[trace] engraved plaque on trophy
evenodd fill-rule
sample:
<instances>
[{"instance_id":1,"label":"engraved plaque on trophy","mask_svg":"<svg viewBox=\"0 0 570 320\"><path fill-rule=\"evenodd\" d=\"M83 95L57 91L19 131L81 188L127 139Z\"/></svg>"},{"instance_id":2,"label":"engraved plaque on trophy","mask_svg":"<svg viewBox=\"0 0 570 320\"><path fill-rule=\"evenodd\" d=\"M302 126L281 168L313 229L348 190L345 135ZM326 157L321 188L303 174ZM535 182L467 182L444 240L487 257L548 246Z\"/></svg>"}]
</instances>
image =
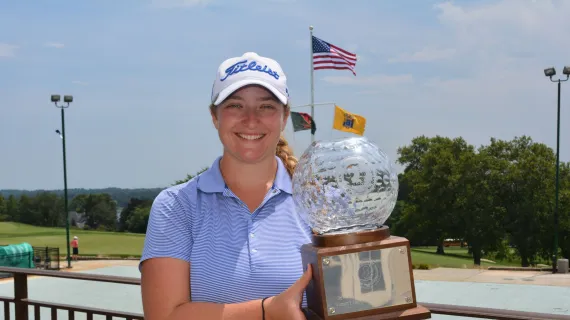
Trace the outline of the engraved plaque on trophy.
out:
<instances>
[{"instance_id":1,"label":"engraved plaque on trophy","mask_svg":"<svg viewBox=\"0 0 570 320\"><path fill-rule=\"evenodd\" d=\"M313 230L312 242L304 245L301 249L304 269L311 262L313 270L313 279L306 290L310 319L430 319L432 314L427 309L417 304L411 263L410 244L407 239L390 235L389 228L383 225L396 205L398 190L397 174L385 153L363 136L329 141L314 141L300 158L293 176L293 196L298 213Z\"/></svg>"}]
</instances>

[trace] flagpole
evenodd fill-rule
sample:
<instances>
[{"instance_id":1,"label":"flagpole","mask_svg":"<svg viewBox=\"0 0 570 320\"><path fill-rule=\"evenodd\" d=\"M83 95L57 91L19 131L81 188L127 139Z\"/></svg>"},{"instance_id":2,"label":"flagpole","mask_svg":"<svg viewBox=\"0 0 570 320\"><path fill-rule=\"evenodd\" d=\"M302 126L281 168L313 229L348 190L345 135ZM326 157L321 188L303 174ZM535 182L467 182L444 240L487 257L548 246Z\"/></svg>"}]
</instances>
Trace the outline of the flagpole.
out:
<instances>
[{"instance_id":1,"label":"flagpole","mask_svg":"<svg viewBox=\"0 0 570 320\"><path fill-rule=\"evenodd\" d=\"M314 121L314 76L313 55L313 26L309 26L310 32L310 71L311 93L310 100L311 112L311 117ZM315 138L314 134L311 134L311 143L314 142Z\"/></svg>"}]
</instances>

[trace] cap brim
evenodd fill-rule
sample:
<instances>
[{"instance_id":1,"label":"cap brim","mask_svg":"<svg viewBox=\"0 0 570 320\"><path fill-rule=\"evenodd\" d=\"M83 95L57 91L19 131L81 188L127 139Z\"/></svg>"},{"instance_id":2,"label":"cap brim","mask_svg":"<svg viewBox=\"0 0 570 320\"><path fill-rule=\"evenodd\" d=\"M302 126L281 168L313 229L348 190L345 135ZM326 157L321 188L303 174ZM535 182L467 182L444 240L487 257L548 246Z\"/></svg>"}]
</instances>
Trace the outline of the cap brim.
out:
<instances>
[{"instance_id":1,"label":"cap brim","mask_svg":"<svg viewBox=\"0 0 570 320\"><path fill-rule=\"evenodd\" d=\"M217 106L221 103L228 97L236 91L241 88L248 85L258 85L262 86L270 91L284 104L288 103L288 98L273 86L266 82L262 80L256 79L245 79L234 83L221 91L217 97L213 104Z\"/></svg>"}]
</instances>

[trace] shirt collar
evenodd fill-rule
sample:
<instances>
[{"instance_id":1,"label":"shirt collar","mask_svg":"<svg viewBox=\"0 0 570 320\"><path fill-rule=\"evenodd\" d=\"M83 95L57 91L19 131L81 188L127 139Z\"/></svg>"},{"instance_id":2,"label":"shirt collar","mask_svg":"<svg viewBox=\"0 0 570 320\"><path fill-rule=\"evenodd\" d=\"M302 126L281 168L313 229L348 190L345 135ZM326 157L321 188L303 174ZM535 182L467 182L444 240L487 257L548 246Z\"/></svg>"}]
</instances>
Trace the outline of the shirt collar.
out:
<instances>
[{"instance_id":1,"label":"shirt collar","mask_svg":"<svg viewBox=\"0 0 570 320\"><path fill-rule=\"evenodd\" d=\"M274 187L290 194L292 194L292 180L286 168L281 159L277 156L275 156L278 165L276 177L274 183Z\"/></svg>"},{"instance_id":2,"label":"shirt collar","mask_svg":"<svg viewBox=\"0 0 570 320\"><path fill-rule=\"evenodd\" d=\"M214 193L218 192L223 193L227 188L219 167L221 156L216 159L208 170L199 175L197 183L197 187L203 192ZM286 168L281 159L277 156L275 156L278 166L273 188L279 189L292 195L292 185L291 178Z\"/></svg>"},{"instance_id":3,"label":"shirt collar","mask_svg":"<svg viewBox=\"0 0 570 320\"><path fill-rule=\"evenodd\" d=\"M198 177L197 186L201 191L210 193L215 192L224 192L225 188L225 183L220 171L219 164L221 156L215 160L211 166Z\"/></svg>"}]
</instances>

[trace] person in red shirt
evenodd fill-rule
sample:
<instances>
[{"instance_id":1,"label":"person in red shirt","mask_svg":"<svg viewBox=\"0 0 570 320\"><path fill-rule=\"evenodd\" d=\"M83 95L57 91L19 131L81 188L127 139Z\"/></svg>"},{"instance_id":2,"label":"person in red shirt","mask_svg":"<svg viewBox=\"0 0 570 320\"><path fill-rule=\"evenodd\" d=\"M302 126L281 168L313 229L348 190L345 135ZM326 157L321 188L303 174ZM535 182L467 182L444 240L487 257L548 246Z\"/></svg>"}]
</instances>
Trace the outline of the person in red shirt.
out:
<instances>
[{"instance_id":1,"label":"person in red shirt","mask_svg":"<svg viewBox=\"0 0 570 320\"><path fill-rule=\"evenodd\" d=\"M75 236L74 237L70 244L71 244L72 250L73 250L72 255L72 259L76 260L77 262L78 258L78 254L79 254L78 250L79 245L78 244L78 238L79 237Z\"/></svg>"}]
</instances>

